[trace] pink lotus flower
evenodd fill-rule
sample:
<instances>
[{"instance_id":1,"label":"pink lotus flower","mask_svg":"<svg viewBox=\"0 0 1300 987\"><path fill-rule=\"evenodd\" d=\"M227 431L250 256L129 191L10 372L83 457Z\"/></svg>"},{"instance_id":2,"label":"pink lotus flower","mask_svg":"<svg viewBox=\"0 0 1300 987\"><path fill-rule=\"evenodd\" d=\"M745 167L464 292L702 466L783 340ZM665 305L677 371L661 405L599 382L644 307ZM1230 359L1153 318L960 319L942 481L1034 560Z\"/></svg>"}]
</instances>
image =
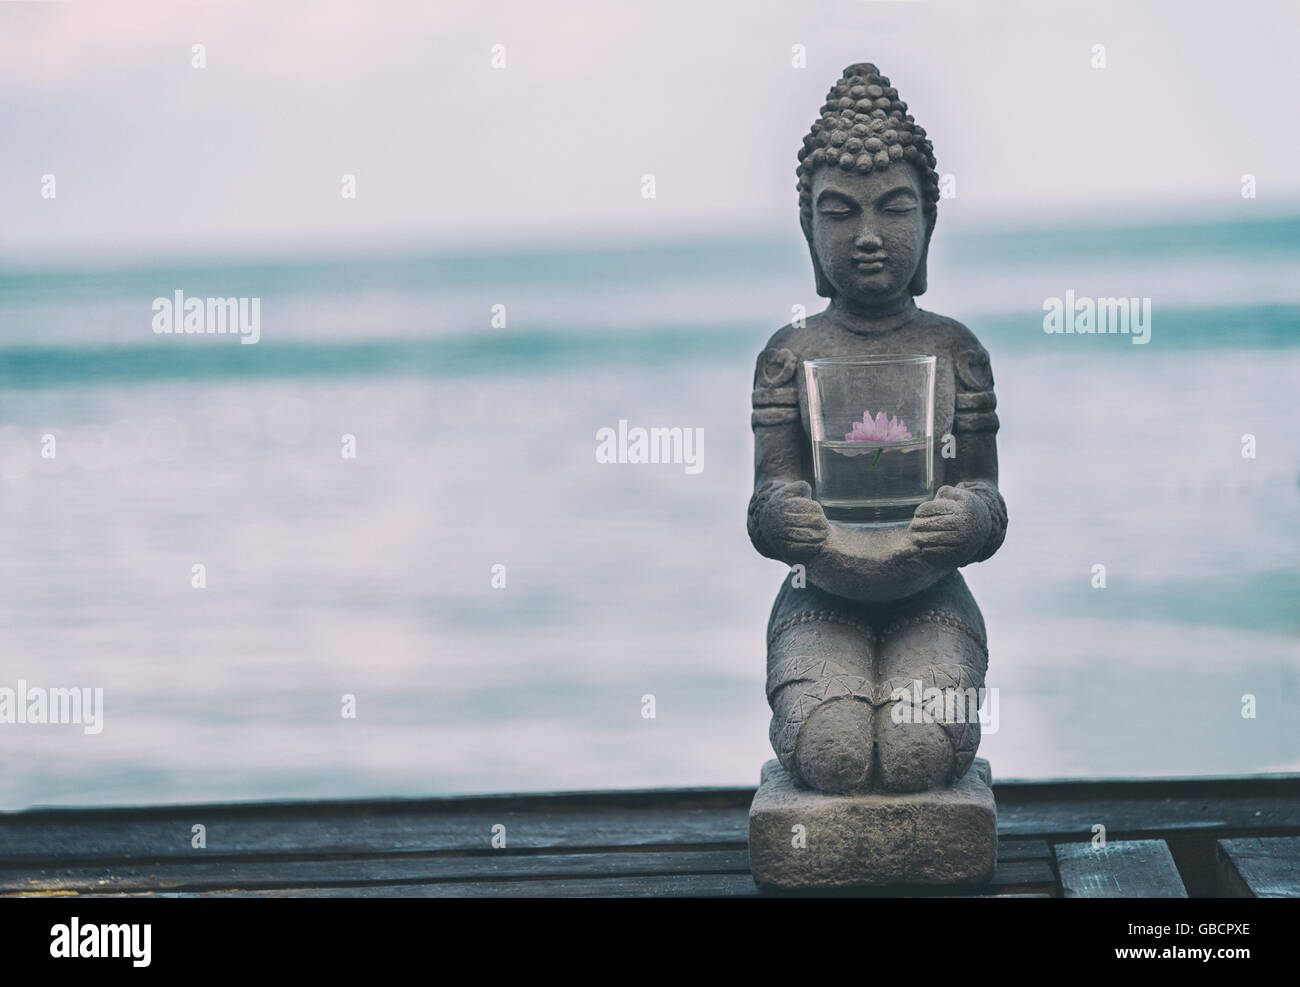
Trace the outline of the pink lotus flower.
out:
<instances>
[{"instance_id":1,"label":"pink lotus flower","mask_svg":"<svg viewBox=\"0 0 1300 987\"><path fill-rule=\"evenodd\" d=\"M844 436L847 441L880 442L891 442L909 440L913 438L901 419L890 417L882 411L873 419L869 411L864 412L862 422L854 422L852 431Z\"/></svg>"}]
</instances>

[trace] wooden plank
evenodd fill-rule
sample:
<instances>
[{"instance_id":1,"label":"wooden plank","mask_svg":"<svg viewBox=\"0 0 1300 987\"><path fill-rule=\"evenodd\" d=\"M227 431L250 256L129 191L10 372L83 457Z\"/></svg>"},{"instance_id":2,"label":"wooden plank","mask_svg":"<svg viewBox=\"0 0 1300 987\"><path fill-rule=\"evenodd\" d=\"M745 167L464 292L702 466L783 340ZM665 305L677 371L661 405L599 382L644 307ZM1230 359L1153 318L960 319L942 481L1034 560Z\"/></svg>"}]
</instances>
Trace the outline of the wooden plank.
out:
<instances>
[{"instance_id":1,"label":"wooden plank","mask_svg":"<svg viewBox=\"0 0 1300 987\"><path fill-rule=\"evenodd\" d=\"M468 856L411 856L349 859L212 861L204 859L121 864L106 868L87 867L46 869L14 868L0 869L0 892L70 891L91 892L198 891L237 888L248 890L299 887L339 887L382 884L486 881L518 879L684 874L749 873L748 854L743 850L724 851L539 854L490 853Z\"/></svg>"},{"instance_id":2,"label":"wooden plank","mask_svg":"<svg viewBox=\"0 0 1300 987\"><path fill-rule=\"evenodd\" d=\"M1217 892L1222 897L1300 898L1300 837L1221 839L1217 844L1218 883Z\"/></svg>"},{"instance_id":3,"label":"wooden plank","mask_svg":"<svg viewBox=\"0 0 1300 987\"><path fill-rule=\"evenodd\" d=\"M368 885L352 887L306 888L287 887L252 890L225 889L202 892L163 892L156 897L358 897L362 898L447 897L631 897L760 896L761 892L746 873L707 875L693 874L527 881L443 882L434 884ZM944 897L1021 898L1046 898L1054 896L1048 891L1023 892L986 890L954 895L936 889L931 896ZM780 897L832 897L865 898L881 896L892 897L900 893L896 890L882 889L877 891L850 891L831 894L787 894ZM78 897L135 897L141 892L124 894L95 893Z\"/></svg>"},{"instance_id":4,"label":"wooden plank","mask_svg":"<svg viewBox=\"0 0 1300 987\"><path fill-rule=\"evenodd\" d=\"M1044 840L1037 839L999 838L998 858L999 864L1010 861L1033 860L1052 860L1051 846Z\"/></svg>"},{"instance_id":5,"label":"wooden plank","mask_svg":"<svg viewBox=\"0 0 1300 987\"><path fill-rule=\"evenodd\" d=\"M1071 778L1034 780L998 779L992 786L999 802L1056 801L1075 799L1095 800L1108 799L1155 799L1199 797L1210 800L1230 798L1294 795L1300 787L1300 772L1277 772L1260 774L1135 778ZM715 793L723 790L711 789Z\"/></svg>"},{"instance_id":6,"label":"wooden plank","mask_svg":"<svg viewBox=\"0 0 1300 987\"><path fill-rule=\"evenodd\" d=\"M202 892L163 892L159 897L358 897L362 898L415 897L634 897L757 896L761 893L747 872L743 874L700 874L621 876L598 878L547 879L523 881L442 882L431 884L376 884L348 887L309 888L285 887L262 889L224 889ZM918 896L917 890L876 889L824 893L786 893L779 897L823 897L852 898L893 897L900 894ZM1048 892L1003 892L990 888L962 892L964 897L1051 897ZM126 894L97 893L78 897L118 897L137 896L139 891ZM934 888L923 896L947 897L951 893Z\"/></svg>"},{"instance_id":7,"label":"wooden plank","mask_svg":"<svg viewBox=\"0 0 1300 987\"><path fill-rule=\"evenodd\" d=\"M1009 860L999 859L994 878L990 886L990 893L1004 894L1011 893L1044 894L1055 895L1057 887L1056 877L1048 857L1039 859L1021 860Z\"/></svg>"},{"instance_id":8,"label":"wooden plank","mask_svg":"<svg viewBox=\"0 0 1300 987\"><path fill-rule=\"evenodd\" d=\"M295 814L318 818L323 810L332 816L370 816L387 812L424 814L453 812L548 811L594 808L747 808L754 797L754 787L711 787L442 796L426 798L283 800L234 803L174 804L140 807L42 808L0 812L0 824L7 818L49 819L89 813L120 818L188 815L198 809L210 815L239 816L272 814L281 819ZM1278 773L1248 776L1135 779L1069 779L1042 781L996 780L993 789L1000 806L1020 806L1034 803L1185 800L1300 799L1300 773Z\"/></svg>"},{"instance_id":9,"label":"wooden plank","mask_svg":"<svg viewBox=\"0 0 1300 987\"><path fill-rule=\"evenodd\" d=\"M729 849L745 845L749 789L727 789L451 799L193 806L144 809L56 810L0 814L0 864L45 861L67 863L191 858L191 826L202 822L208 829L207 857L467 851L488 849L492 825L506 824L510 848L573 850L644 846L685 849ZM1048 784L1004 783L997 787L1000 836L1012 838L1082 839L1090 836L1092 824L1104 823L1112 840L1163 836L1175 830L1210 838L1294 833L1300 830L1300 778L1209 780L1200 796L1200 782Z\"/></svg>"},{"instance_id":10,"label":"wooden plank","mask_svg":"<svg viewBox=\"0 0 1300 987\"><path fill-rule=\"evenodd\" d=\"M585 850L628 847L739 849L747 843L747 810L655 809L542 813L504 812L485 817L476 813L447 813L433 816L383 815L370 819L331 819L325 811L320 818L243 818L205 823L207 847L199 851L191 846L192 824L208 817L200 810L181 817L136 820L100 819L94 813L56 823L39 824L12 819L0 826L0 867L46 863L68 866L153 861L209 861L229 858L388 854L486 851L490 846L493 825L505 824L508 850ZM1049 858L1046 842L1016 839L1004 841L1000 859Z\"/></svg>"},{"instance_id":11,"label":"wooden plank","mask_svg":"<svg viewBox=\"0 0 1300 987\"><path fill-rule=\"evenodd\" d=\"M491 883L581 887L583 881L629 881L625 892L603 883L592 893L637 894L661 878L681 878L680 888L734 887L707 883L723 877L749 879L744 858L750 788L311 803L270 803L94 810L51 810L0 814L0 893L188 894L237 889L242 893L383 894L385 888L409 888L404 894L457 894L453 887ZM1106 824L1111 850L1133 838L1168 837L1164 855L1173 849L1196 894L1214 893L1217 880L1250 890L1235 863L1216 878L1217 838L1272 836L1300 831L1300 777L1139 782L1013 783L997 786L1000 839L998 872L990 886L961 893L994 896L1055 894L1057 882L1047 838L1086 840L1094 823ZM1093 874L1092 893L1142 894L1121 868L1118 877ZM207 849L191 848L191 826L200 821L207 827ZM506 825L507 850L489 849L496 824ZM1254 878L1260 889L1286 890L1287 885ZM1058 861L1076 851L1064 846L1054 854ZM1203 881L1193 872L1204 857ZM916 889L896 889L888 893L917 894Z\"/></svg>"},{"instance_id":12,"label":"wooden plank","mask_svg":"<svg viewBox=\"0 0 1300 987\"><path fill-rule=\"evenodd\" d=\"M1174 830L1205 837L1268 835L1300 830L1300 773L1231 777L1200 777L1169 779L1078 779L1038 782L1015 781L995 783L1000 837L1035 836L1056 842L1091 839L1093 825L1103 824L1110 840L1159 838Z\"/></svg>"},{"instance_id":13,"label":"wooden plank","mask_svg":"<svg viewBox=\"0 0 1300 987\"><path fill-rule=\"evenodd\" d=\"M344 859L271 860L258 858L239 860L205 858L197 851L191 859L124 863L107 866L0 868L0 893L72 892L91 893L311 887L519 879L525 878L671 874L676 873L749 873L748 858L744 850L681 852L674 851L553 854L521 854L496 851L476 855L367 857ZM1000 850L998 869L988 888L988 893L1051 892L1055 886L1048 845L1042 841L1008 841Z\"/></svg>"},{"instance_id":14,"label":"wooden plank","mask_svg":"<svg viewBox=\"0 0 1300 987\"><path fill-rule=\"evenodd\" d=\"M112 811L70 811L0 816L0 865L44 860L64 863L192 858L191 827L200 821L207 829L206 857L389 853L469 852L489 848L493 825L505 824L509 848L570 850L644 846L671 848L737 848L746 844L747 808L648 807L631 809L509 810L491 813L443 811L429 813L406 811L339 812L329 803L321 803L315 815L297 810L283 814L273 806L231 813L228 807L196 806L187 810L122 814ZM1090 836L1093 822L1103 822L1113 840L1161 835L1175 829L1228 836L1300 831L1300 796L1293 800L1216 803L1186 801L1081 804L1076 801L998 806L1001 837L1070 839Z\"/></svg>"},{"instance_id":15,"label":"wooden plank","mask_svg":"<svg viewBox=\"0 0 1300 987\"><path fill-rule=\"evenodd\" d=\"M1168 848L1163 840L1130 840L1126 841L1108 841L1104 848L1096 848L1090 843L1059 844L1054 847L1063 898L1184 898L1188 896Z\"/></svg>"},{"instance_id":16,"label":"wooden plank","mask_svg":"<svg viewBox=\"0 0 1300 987\"><path fill-rule=\"evenodd\" d=\"M383 801L174 806L144 809L44 810L0 814L0 863L37 860L86 861L179 858L190 856L190 827L199 821L209 828L208 854L264 855L333 851L345 853L467 851L485 848L493 825L503 822L524 847L573 849L649 845L725 848L744 845L750 788L701 790L587 793ZM1175 828L1215 836L1273 835L1300 830L1300 778L1290 777L1139 782L1003 783L997 785L1000 836L1063 839L1090 837L1092 824L1103 823L1112 839L1155 837Z\"/></svg>"},{"instance_id":17,"label":"wooden plank","mask_svg":"<svg viewBox=\"0 0 1300 987\"><path fill-rule=\"evenodd\" d=\"M550 898L583 897L757 897L760 891L747 873L710 875L663 875L551 880L382 885L341 888L285 888L250 891L230 890L193 893L166 893L158 897L311 898L353 897L366 898L472 898L495 897ZM123 897L127 895L91 895L86 897Z\"/></svg>"},{"instance_id":18,"label":"wooden plank","mask_svg":"<svg viewBox=\"0 0 1300 987\"><path fill-rule=\"evenodd\" d=\"M747 839L747 808L712 808L578 809L559 811L442 812L438 813L385 812L368 816L334 815L323 805L318 816L294 814L284 817L269 813L222 817L199 806L180 814L122 818L85 811L52 819L26 820L21 815L0 820L0 866L36 862L83 863L167 859L335 854L465 852L490 850L495 826L504 824L507 848L537 850L578 850L627 847L718 849L743 848ZM190 844L195 823L206 826L206 850L195 850Z\"/></svg>"},{"instance_id":19,"label":"wooden plank","mask_svg":"<svg viewBox=\"0 0 1300 987\"><path fill-rule=\"evenodd\" d=\"M1058 801L998 802L998 833L1004 837L1038 837L1056 842L1090 839L1093 825L1105 825L1108 841L1159 837L1174 830L1229 837L1239 835L1271 835L1300 830L1300 796L1248 795L1238 798L1180 797L1176 798L1140 797L1136 791L1133 798L1069 798Z\"/></svg>"},{"instance_id":20,"label":"wooden plank","mask_svg":"<svg viewBox=\"0 0 1300 987\"><path fill-rule=\"evenodd\" d=\"M953 898L1003 899L1049 899L1055 897L1052 893L1037 892L1035 893L1018 893L996 894L964 895L954 895Z\"/></svg>"}]
</instances>

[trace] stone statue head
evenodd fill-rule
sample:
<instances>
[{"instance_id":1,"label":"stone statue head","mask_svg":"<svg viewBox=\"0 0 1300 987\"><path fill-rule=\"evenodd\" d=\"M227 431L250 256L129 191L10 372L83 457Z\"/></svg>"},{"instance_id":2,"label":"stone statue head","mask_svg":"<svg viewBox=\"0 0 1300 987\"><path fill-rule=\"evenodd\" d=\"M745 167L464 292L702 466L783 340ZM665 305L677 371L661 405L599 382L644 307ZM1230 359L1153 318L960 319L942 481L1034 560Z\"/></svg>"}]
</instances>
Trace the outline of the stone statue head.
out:
<instances>
[{"instance_id":1,"label":"stone statue head","mask_svg":"<svg viewBox=\"0 0 1300 987\"><path fill-rule=\"evenodd\" d=\"M799 153L798 180L801 225L810 249L818 293L868 311L905 298L926 292L926 256L936 217L939 192L933 147L885 76L871 63L851 64L832 88Z\"/></svg>"}]
</instances>

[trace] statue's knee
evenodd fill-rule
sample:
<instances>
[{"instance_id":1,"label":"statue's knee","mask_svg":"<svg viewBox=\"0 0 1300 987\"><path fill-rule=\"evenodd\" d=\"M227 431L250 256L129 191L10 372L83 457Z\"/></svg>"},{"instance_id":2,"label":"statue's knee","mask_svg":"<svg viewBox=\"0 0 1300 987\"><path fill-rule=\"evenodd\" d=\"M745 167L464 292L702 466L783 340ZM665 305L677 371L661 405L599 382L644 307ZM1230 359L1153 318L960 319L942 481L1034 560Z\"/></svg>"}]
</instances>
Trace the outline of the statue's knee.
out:
<instances>
[{"instance_id":1,"label":"statue's knee","mask_svg":"<svg viewBox=\"0 0 1300 987\"><path fill-rule=\"evenodd\" d=\"M962 776L972 763L980 740L979 710L988 658L982 641L941 614L932 614L903 626L887 637L881 652L882 681L878 699L886 703L877 714L876 740L880 787L885 791L909 792L949 785Z\"/></svg>"},{"instance_id":2,"label":"statue's knee","mask_svg":"<svg viewBox=\"0 0 1300 987\"><path fill-rule=\"evenodd\" d=\"M824 618L807 620L797 620L774 634L769 650L768 697L773 713L771 739L779 760L799 785L832 794L869 791L871 779L872 656L873 636L861 626Z\"/></svg>"},{"instance_id":3,"label":"statue's knee","mask_svg":"<svg viewBox=\"0 0 1300 987\"><path fill-rule=\"evenodd\" d=\"M812 711L802 725L796 737L790 767L797 781L818 791L833 793L867 792L871 787L873 747L872 736L872 709L868 703L852 699L839 699L823 703Z\"/></svg>"},{"instance_id":4,"label":"statue's knee","mask_svg":"<svg viewBox=\"0 0 1300 987\"><path fill-rule=\"evenodd\" d=\"M949 729L943 724L935 722L915 722L890 715L897 707L887 707L878 714L878 727L875 742L880 788L885 791L900 792L915 792L948 785L956 775L959 766L960 752Z\"/></svg>"}]
</instances>

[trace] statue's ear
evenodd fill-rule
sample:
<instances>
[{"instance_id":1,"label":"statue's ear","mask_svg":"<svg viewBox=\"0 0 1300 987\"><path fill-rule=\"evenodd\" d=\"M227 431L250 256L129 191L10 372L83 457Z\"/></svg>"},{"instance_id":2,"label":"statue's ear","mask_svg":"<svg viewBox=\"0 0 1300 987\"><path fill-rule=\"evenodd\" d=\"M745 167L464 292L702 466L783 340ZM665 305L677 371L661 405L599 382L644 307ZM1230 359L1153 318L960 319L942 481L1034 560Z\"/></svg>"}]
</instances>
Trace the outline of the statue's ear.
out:
<instances>
[{"instance_id":1,"label":"statue's ear","mask_svg":"<svg viewBox=\"0 0 1300 987\"><path fill-rule=\"evenodd\" d=\"M928 218L924 245L919 263L909 285L909 292L914 297L924 294L927 289L927 269L928 251L937 215L933 212Z\"/></svg>"},{"instance_id":2,"label":"statue's ear","mask_svg":"<svg viewBox=\"0 0 1300 987\"><path fill-rule=\"evenodd\" d=\"M824 273L820 264L813 242L810 220L805 217L801 216L801 226L808 246L815 279L815 287L818 295L827 298L832 298L836 295L834 287Z\"/></svg>"}]
</instances>

